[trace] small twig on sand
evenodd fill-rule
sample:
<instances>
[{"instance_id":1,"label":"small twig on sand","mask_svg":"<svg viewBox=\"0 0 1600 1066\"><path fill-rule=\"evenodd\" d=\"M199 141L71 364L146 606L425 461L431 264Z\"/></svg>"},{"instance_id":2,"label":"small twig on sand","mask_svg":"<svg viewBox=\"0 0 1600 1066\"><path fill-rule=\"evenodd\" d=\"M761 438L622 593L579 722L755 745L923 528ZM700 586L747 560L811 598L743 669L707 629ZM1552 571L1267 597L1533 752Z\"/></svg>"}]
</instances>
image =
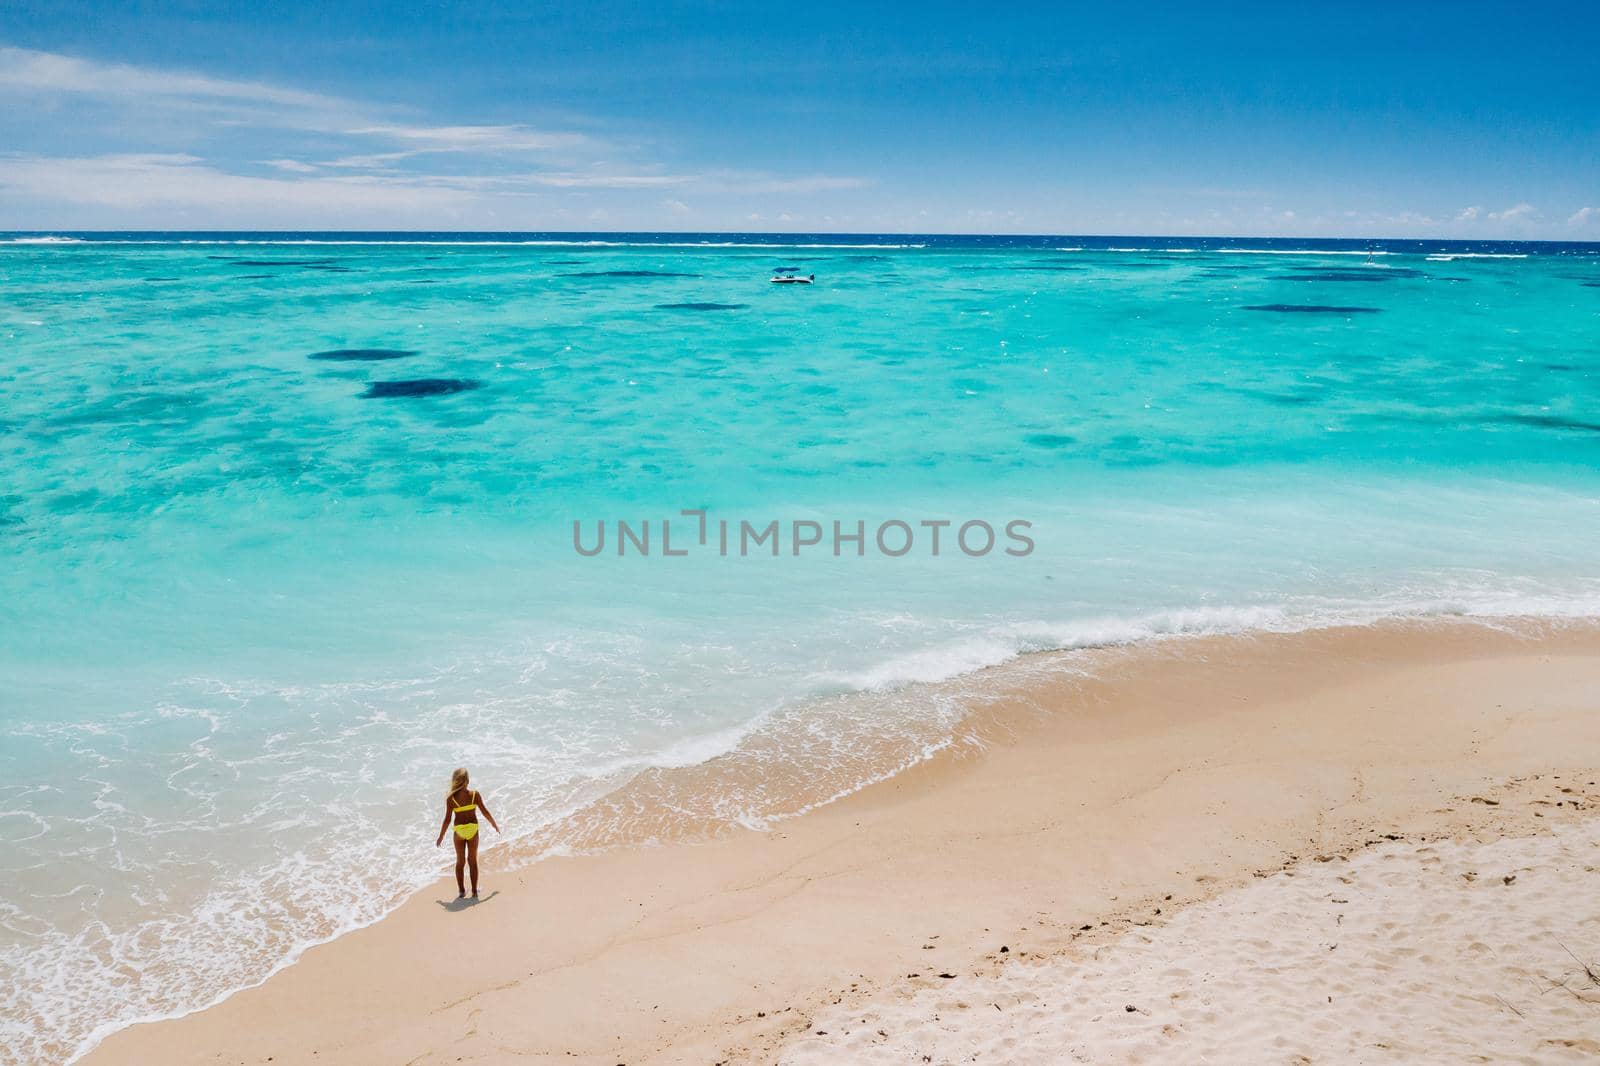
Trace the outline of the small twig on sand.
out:
<instances>
[{"instance_id":1,"label":"small twig on sand","mask_svg":"<svg viewBox=\"0 0 1600 1066\"><path fill-rule=\"evenodd\" d=\"M1600 988L1600 976L1591 964L1586 963L1568 948L1564 943L1557 941L1558 944L1581 967L1592 985Z\"/></svg>"}]
</instances>

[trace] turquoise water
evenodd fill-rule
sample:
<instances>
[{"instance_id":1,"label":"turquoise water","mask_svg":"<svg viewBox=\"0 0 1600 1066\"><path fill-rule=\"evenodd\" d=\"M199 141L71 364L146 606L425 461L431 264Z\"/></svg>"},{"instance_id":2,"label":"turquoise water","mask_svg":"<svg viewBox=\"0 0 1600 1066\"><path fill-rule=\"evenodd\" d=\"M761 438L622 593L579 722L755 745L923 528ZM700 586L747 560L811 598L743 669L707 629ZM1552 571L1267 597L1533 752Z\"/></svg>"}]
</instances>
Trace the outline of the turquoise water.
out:
<instances>
[{"instance_id":1,"label":"turquoise water","mask_svg":"<svg viewBox=\"0 0 1600 1066\"><path fill-rule=\"evenodd\" d=\"M430 843L448 770L468 763L514 837L584 808L650 767L691 766L725 752L749 764L739 789L698 797L684 818L757 825L809 803L776 768L799 765L821 794L838 794L945 741L961 711L959 677L1027 651L1211 631L1282 629L1427 614L1588 616L1600 613L1600 253L1592 246L1045 238L277 238L147 236L0 243L0 537L8 560L0 578L0 1060L66 1059L128 1021L191 1010L263 977L308 945L373 920L444 868ZM718 554L717 520L781 523L781 553ZM951 547L956 527L973 520L998 530L996 549L973 557ZM650 555L616 555L616 521L653 525ZM608 550L591 559L574 551L572 522L609 525ZM866 526L866 555L832 554L832 522ZM901 520L916 539L901 558L879 551L873 532ZM814 286L769 285L772 269L791 266L818 277ZM793 554L794 523L815 521L825 542ZM1009 521L1026 521L1031 553L1007 556ZM702 548L684 509L706 509L714 532ZM952 521L934 557L923 520ZM687 556L660 554L663 518Z\"/></svg>"}]
</instances>

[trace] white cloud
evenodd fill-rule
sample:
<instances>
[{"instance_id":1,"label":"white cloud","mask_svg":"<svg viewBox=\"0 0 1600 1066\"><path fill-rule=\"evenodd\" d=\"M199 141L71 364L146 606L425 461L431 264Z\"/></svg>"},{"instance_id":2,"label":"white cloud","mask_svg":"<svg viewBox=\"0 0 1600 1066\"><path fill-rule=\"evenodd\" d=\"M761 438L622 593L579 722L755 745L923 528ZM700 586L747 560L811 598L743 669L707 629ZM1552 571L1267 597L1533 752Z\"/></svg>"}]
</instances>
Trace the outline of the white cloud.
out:
<instances>
[{"instance_id":1,"label":"white cloud","mask_svg":"<svg viewBox=\"0 0 1600 1066\"><path fill-rule=\"evenodd\" d=\"M789 178L757 172L717 171L701 173L620 173L598 170L589 172L562 171L529 173L501 179L508 182L522 182L560 188L607 189L660 188L690 186L707 191L740 194L763 194L780 193L801 194L862 187L871 184L863 178L822 175L812 175Z\"/></svg>"},{"instance_id":2,"label":"white cloud","mask_svg":"<svg viewBox=\"0 0 1600 1066\"><path fill-rule=\"evenodd\" d=\"M1478 220L1483 214L1483 209L1478 206L1471 206L1461 210L1456 217L1456 221L1461 222L1472 222Z\"/></svg>"},{"instance_id":3,"label":"white cloud","mask_svg":"<svg viewBox=\"0 0 1600 1066\"><path fill-rule=\"evenodd\" d=\"M859 177L826 175L822 174L784 176L758 172L724 170L709 172L698 177L695 182L714 190L741 193L787 193L804 194L862 188L872 183L866 179Z\"/></svg>"},{"instance_id":4,"label":"white cloud","mask_svg":"<svg viewBox=\"0 0 1600 1066\"><path fill-rule=\"evenodd\" d=\"M80 157L25 155L0 156L0 192L37 200L133 210L152 207L282 209L307 209L320 215L353 209L421 211L432 208L484 206L497 197L533 195L537 189L618 190L671 187L721 191L759 191L773 182L756 176L744 186L731 185L728 179L688 174L602 174L530 173L507 175L463 173L359 173L325 170L291 158L262 161L282 175L259 176L232 173L196 155L180 153L125 153ZM682 199L668 198L660 204L676 215L692 210Z\"/></svg>"},{"instance_id":5,"label":"white cloud","mask_svg":"<svg viewBox=\"0 0 1600 1066\"><path fill-rule=\"evenodd\" d=\"M1568 226L1586 226L1592 223L1600 222L1600 207L1585 206L1573 213L1567 220Z\"/></svg>"},{"instance_id":6,"label":"white cloud","mask_svg":"<svg viewBox=\"0 0 1600 1066\"><path fill-rule=\"evenodd\" d=\"M377 125L346 130L350 135L382 137L420 145L417 151L519 150L528 151L560 150L592 146L597 142L582 134L539 131L520 125L399 126L393 125Z\"/></svg>"},{"instance_id":7,"label":"white cloud","mask_svg":"<svg viewBox=\"0 0 1600 1066\"><path fill-rule=\"evenodd\" d=\"M600 150L606 146L583 133L537 130L521 124L483 125L430 125L392 121L398 109L266 83L122 64L109 64L53 53L0 46L0 95L85 96L129 112L131 124L173 111L191 114L200 109L222 125L283 128L400 145L404 148L390 153L348 156L329 165L371 168L421 154L447 152L507 153Z\"/></svg>"},{"instance_id":8,"label":"white cloud","mask_svg":"<svg viewBox=\"0 0 1600 1066\"><path fill-rule=\"evenodd\" d=\"M93 216L134 224L154 216L216 221L338 222L345 212L373 218L386 213L414 220L436 211L442 218L493 217L497 203L519 216L534 210L548 218L562 199L589 199L573 210L631 214L682 215L690 210L678 192L750 197L824 194L867 186L864 178L819 173L783 174L751 169L703 167L668 173L633 147L577 130L547 130L523 123L431 122L414 110L262 82L74 57L0 45L0 139L11 130L4 116L32 114L47 104L65 118L53 126L25 125L10 154L0 148L0 205L23 226L49 215L50 204L73 208L67 217ZM650 190L673 196L625 205L626 195ZM773 206L758 202L739 204L739 212ZM45 136L66 147L41 146ZM245 155L237 147L248 139L252 146Z\"/></svg>"},{"instance_id":9,"label":"white cloud","mask_svg":"<svg viewBox=\"0 0 1600 1066\"><path fill-rule=\"evenodd\" d=\"M1536 209L1530 204L1523 202L1499 212L1491 212L1485 217L1494 222L1513 222L1530 218L1536 214Z\"/></svg>"},{"instance_id":10,"label":"white cloud","mask_svg":"<svg viewBox=\"0 0 1600 1066\"><path fill-rule=\"evenodd\" d=\"M0 189L50 201L126 209L160 207L264 210L275 216L289 210L323 216L348 212L423 211L460 208L469 201L467 191L411 180L358 176L281 178L245 176L223 172L188 154L125 154L84 158L0 157Z\"/></svg>"},{"instance_id":11,"label":"white cloud","mask_svg":"<svg viewBox=\"0 0 1600 1066\"><path fill-rule=\"evenodd\" d=\"M108 97L125 101L131 97L155 97L238 102L320 110L341 110L352 106L339 98L256 82L216 78L210 76L120 64L107 64L58 54L10 47L0 47L0 88L38 92L70 93Z\"/></svg>"},{"instance_id":12,"label":"white cloud","mask_svg":"<svg viewBox=\"0 0 1600 1066\"><path fill-rule=\"evenodd\" d=\"M682 185L694 181L692 177L685 175L671 175L544 172L519 175L503 180L518 181L560 188L609 189L650 188Z\"/></svg>"},{"instance_id":13,"label":"white cloud","mask_svg":"<svg viewBox=\"0 0 1600 1066\"><path fill-rule=\"evenodd\" d=\"M468 153L484 155L573 153L586 150L591 153L606 153L611 149L605 143L585 134L537 130L521 125L463 126L363 126L343 131L349 136L402 142L408 146L396 151L349 155L327 162L327 166L361 169L383 169L403 160L426 155L454 153Z\"/></svg>"}]
</instances>

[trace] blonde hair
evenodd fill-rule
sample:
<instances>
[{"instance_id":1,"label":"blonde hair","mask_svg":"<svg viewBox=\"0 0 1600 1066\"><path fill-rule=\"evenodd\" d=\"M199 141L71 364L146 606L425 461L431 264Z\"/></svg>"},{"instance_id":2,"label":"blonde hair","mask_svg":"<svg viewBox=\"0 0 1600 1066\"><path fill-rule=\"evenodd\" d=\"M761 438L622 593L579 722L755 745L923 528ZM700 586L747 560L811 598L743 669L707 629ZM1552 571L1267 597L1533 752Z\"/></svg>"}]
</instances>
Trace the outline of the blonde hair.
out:
<instances>
[{"instance_id":1,"label":"blonde hair","mask_svg":"<svg viewBox=\"0 0 1600 1066\"><path fill-rule=\"evenodd\" d=\"M457 793L467 787L469 780L468 770L464 768L457 768L452 772L449 792L447 794L447 799L453 797Z\"/></svg>"}]
</instances>

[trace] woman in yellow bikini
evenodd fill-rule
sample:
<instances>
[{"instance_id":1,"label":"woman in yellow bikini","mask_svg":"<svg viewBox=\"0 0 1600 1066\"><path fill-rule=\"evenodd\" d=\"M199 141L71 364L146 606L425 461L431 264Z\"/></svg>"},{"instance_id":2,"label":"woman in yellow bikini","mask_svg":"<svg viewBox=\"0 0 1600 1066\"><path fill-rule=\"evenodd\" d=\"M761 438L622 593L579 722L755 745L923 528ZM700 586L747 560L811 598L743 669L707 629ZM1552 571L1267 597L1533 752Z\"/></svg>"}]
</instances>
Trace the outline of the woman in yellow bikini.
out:
<instances>
[{"instance_id":1,"label":"woman in yellow bikini","mask_svg":"<svg viewBox=\"0 0 1600 1066\"><path fill-rule=\"evenodd\" d=\"M480 809L498 834L501 830L479 793L469 788L469 777L467 769L459 768L451 776L450 790L445 801L446 808L436 844L440 846L454 818L455 872L459 893L458 898L465 898L464 868L470 863L472 898L478 899L478 824L477 813Z\"/></svg>"}]
</instances>

